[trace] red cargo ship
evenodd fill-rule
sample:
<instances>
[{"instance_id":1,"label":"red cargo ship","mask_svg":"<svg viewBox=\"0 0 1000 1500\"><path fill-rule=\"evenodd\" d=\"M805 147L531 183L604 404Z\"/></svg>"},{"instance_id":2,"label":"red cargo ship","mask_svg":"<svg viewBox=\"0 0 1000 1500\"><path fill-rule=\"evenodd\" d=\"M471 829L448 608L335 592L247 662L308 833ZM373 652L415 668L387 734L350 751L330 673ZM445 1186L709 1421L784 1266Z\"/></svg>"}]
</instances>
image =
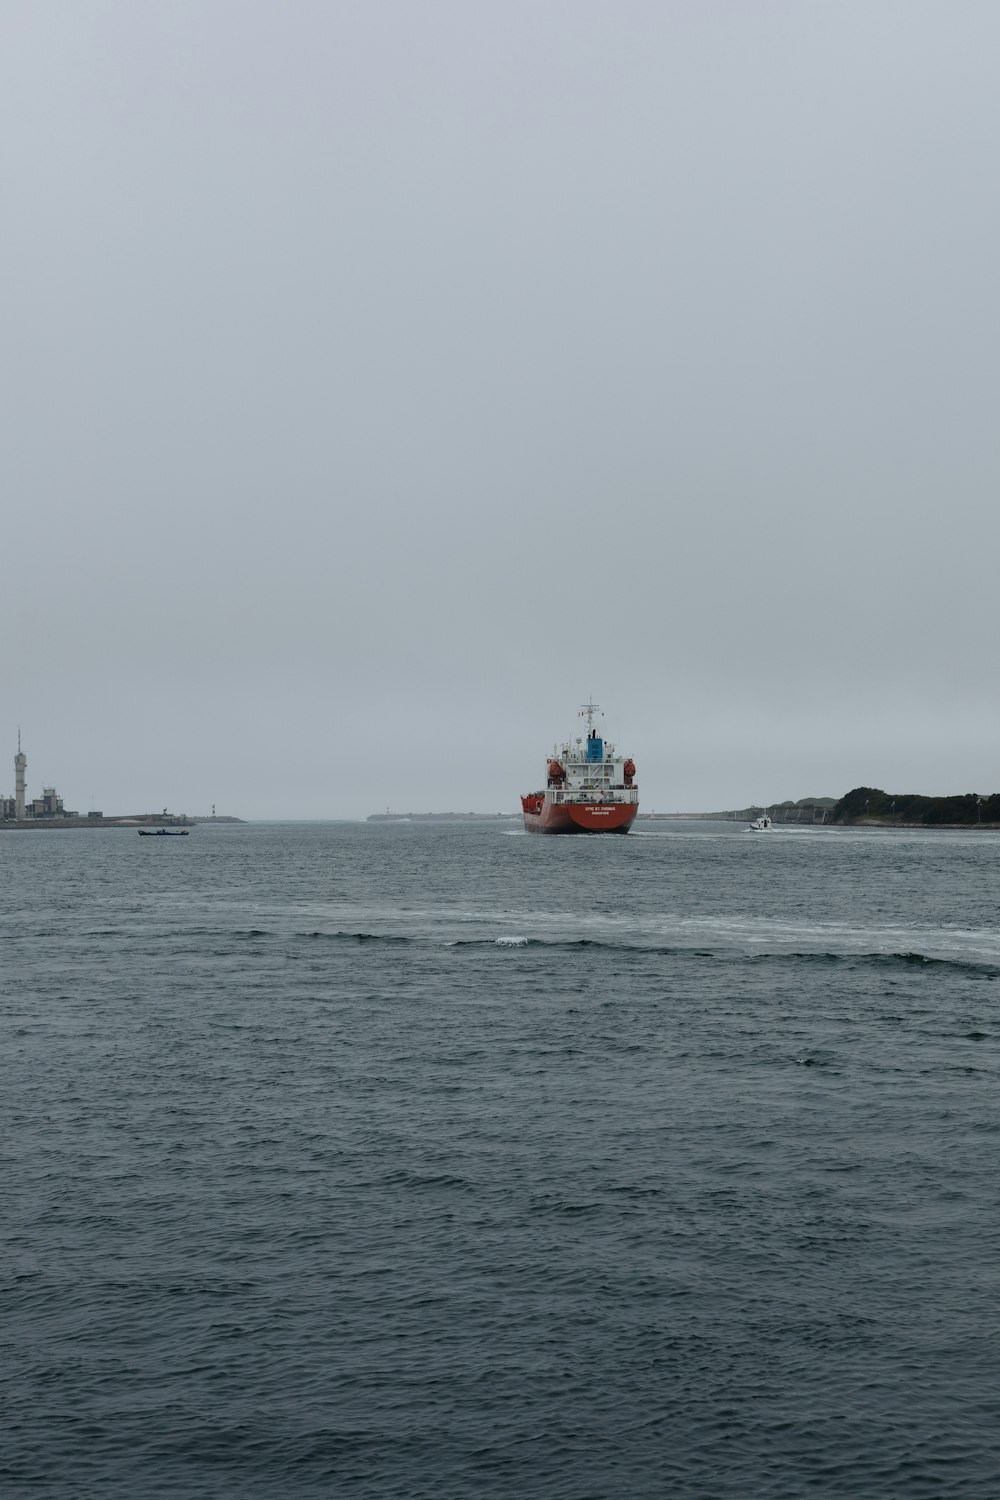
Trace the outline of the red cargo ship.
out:
<instances>
[{"instance_id":1,"label":"red cargo ship","mask_svg":"<svg viewBox=\"0 0 1000 1500\"><path fill-rule=\"evenodd\" d=\"M613 745L603 739L594 726L594 718L601 712L596 704L588 703L579 712L587 721L587 735L555 749L548 763L546 789L521 797L525 829L530 832L557 834L599 833L627 833L638 812L638 789L635 783L636 768L632 759L618 756Z\"/></svg>"}]
</instances>

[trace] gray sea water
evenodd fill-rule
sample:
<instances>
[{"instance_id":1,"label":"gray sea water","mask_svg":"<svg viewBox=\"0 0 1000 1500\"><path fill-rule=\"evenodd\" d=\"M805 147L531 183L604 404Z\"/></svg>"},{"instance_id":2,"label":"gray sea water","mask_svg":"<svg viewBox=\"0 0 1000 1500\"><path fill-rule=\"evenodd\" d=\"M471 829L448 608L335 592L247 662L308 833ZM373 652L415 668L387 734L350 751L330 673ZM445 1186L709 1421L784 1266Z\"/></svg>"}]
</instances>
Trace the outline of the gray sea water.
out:
<instances>
[{"instance_id":1,"label":"gray sea water","mask_svg":"<svg viewBox=\"0 0 1000 1500\"><path fill-rule=\"evenodd\" d=\"M780 829L758 836L724 824L642 825L627 838L535 839L496 824L199 826L188 840L107 831L0 835L5 897L0 922L0 1118L2 1122L0 1493L9 1497L571 1497L964 1497L1000 1494L999 836Z\"/></svg>"}]
</instances>

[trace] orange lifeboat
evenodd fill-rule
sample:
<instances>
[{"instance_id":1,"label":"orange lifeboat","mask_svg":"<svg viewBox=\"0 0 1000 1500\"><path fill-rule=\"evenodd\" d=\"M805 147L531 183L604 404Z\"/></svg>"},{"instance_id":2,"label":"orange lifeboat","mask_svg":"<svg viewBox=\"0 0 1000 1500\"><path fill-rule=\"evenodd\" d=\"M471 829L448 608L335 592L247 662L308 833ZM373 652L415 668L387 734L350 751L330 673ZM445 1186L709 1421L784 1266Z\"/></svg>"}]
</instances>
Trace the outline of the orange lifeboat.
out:
<instances>
[{"instance_id":1,"label":"orange lifeboat","mask_svg":"<svg viewBox=\"0 0 1000 1500\"><path fill-rule=\"evenodd\" d=\"M566 773L560 762L555 759L551 759L548 765L548 777L550 785L556 784L560 784L566 780Z\"/></svg>"},{"instance_id":2,"label":"orange lifeboat","mask_svg":"<svg viewBox=\"0 0 1000 1500\"><path fill-rule=\"evenodd\" d=\"M625 761L623 768L624 783L626 787L630 787L636 774L636 767L633 760L630 758Z\"/></svg>"}]
</instances>

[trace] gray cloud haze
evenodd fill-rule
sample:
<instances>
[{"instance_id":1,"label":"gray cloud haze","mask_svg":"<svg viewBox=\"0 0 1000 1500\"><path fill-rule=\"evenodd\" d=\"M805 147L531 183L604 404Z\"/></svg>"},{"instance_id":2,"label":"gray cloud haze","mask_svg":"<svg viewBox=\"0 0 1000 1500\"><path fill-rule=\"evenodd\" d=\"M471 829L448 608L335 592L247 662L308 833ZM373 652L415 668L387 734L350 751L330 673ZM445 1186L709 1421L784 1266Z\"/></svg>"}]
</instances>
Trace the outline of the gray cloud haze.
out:
<instances>
[{"instance_id":1,"label":"gray cloud haze","mask_svg":"<svg viewBox=\"0 0 1000 1500\"><path fill-rule=\"evenodd\" d=\"M0 718L0 789L9 790L18 723L28 752L29 793L54 781L70 806L217 808L250 816L357 816L380 808L512 810L590 693L603 705L609 733L636 757L645 807L695 809L842 791L860 782L929 793L1000 789L1000 721L994 688L998 479L1000 8L973 0L842 0L817 3L378 0L169 0L3 1L0 60L3 196L4 713Z\"/></svg>"}]
</instances>

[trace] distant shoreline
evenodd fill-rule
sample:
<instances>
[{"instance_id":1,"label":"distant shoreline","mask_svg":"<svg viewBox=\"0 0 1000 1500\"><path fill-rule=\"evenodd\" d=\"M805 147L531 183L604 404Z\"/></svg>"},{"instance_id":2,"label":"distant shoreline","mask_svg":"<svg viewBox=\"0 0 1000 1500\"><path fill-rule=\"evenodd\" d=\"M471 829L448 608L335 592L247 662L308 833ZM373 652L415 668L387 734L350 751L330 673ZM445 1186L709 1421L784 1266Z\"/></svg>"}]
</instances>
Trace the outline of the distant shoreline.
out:
<instances>
[{"instance_id":1,"label":"distant shoreline","mask_svg":"<svg viewBox=\"0 0 1000 1500\"><path fill-rule=\"evenodd\" d=\"M87 829L112 829L125 830L154 827L192 827L208 823L226 823L237 824L245 821L240 818L228 815L197 817L170 814L164 815L143 814L130 816L112 816L95 818L77 817L49 817L30 819L0 821L0 832L49 831Z\"/></svg>"},{"instance_id":2,"label":"distant shoreline","mask_svg":"<svg viewBox=\"0 0 1000 1500\"><path fill-rule=\"evenodd\" d=\"M493 822L505 820L519 820L523 814L515 812L484 813L466 812L452 812L436 813L432 812L416 813L386 813L368 815L364 821L378 823L408 821L486 821Z\"/></svg>"},{"instance_id":3,"label":"distant shoreline","mask_svg":"<svg viewBox=\"0 0 1000 1500\"><path fill-rule=\"evenodd\" d=\"M913 799L924 803L932 818L854 814L841 804L848 803L846 798L834 806L829 798L822 803L756 805L743 809L708 812L639 812L635 822L656 821L661 822L706 821L748 824L766 811L775 826L810 828L936 829L960 831L974 829L1000 831L1000 821L990 817L967 821L933 820L933 806L947 799ZM394 824L400 823L521 822L520 812L481 813L471 812L388 812L368 815L364 822Z\"/></svg>"}]
</instances>

